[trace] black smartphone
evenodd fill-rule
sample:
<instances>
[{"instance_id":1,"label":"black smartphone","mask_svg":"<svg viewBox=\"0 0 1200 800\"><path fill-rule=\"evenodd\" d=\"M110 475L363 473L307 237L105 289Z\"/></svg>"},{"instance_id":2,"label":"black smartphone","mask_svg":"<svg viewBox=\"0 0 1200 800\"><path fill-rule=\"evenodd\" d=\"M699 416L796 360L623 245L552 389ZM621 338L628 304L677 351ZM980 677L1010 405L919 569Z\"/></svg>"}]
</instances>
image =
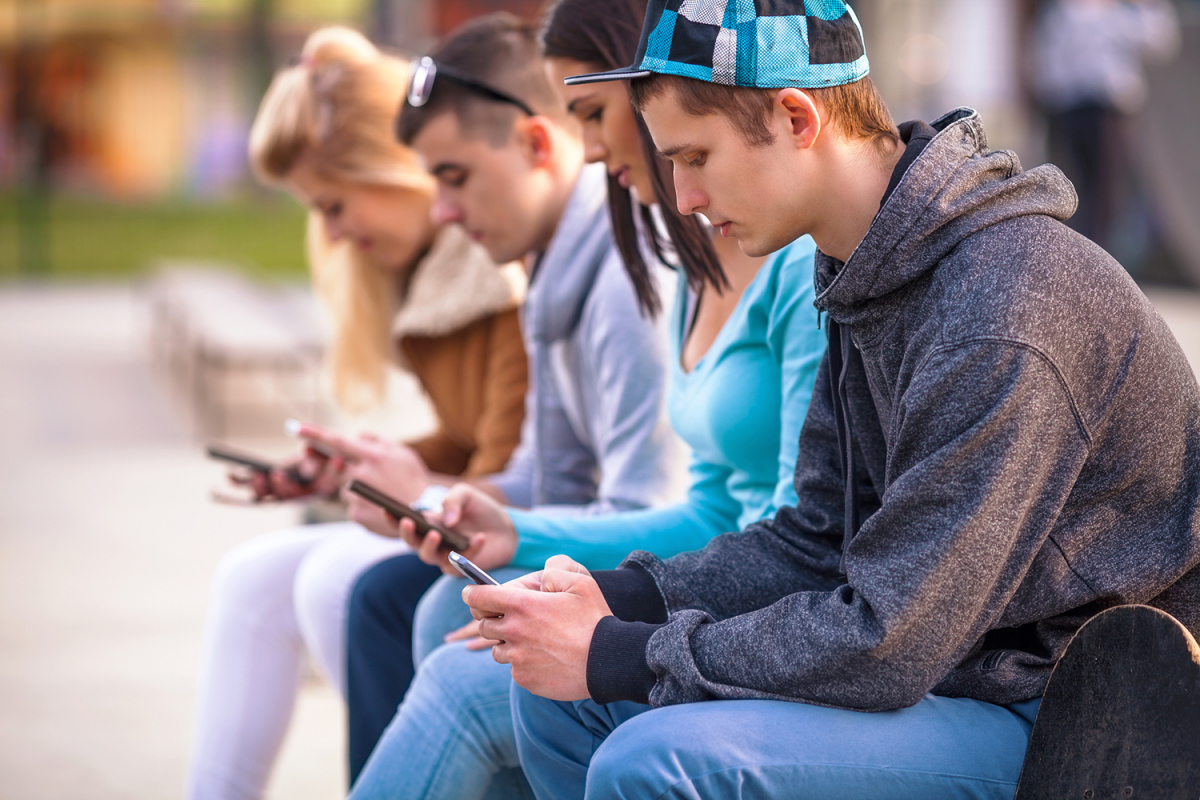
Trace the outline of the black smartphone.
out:
<instances>
[{"instance_id":1,"label":"black smartphone","mask_svg":"<svg viewBox=\"0 0 1200 800\"><path fill-rule=\"evenodd\" d=\"M450 552L447 559L465 576L477 584L482 585L491 585L500 586L499 582L464 556L457 552Z\"/></svg>"},{"instance_id":2,"label":"black smartphone","mask_svg":"<svg viewBox=\"0 0 1200 800\"><path fill-rule=\"evenodd\" d=\"M359 480L355 479L347 486L350 491L381 507L397 519L407 518L415 523L417 534L423 537L431 530L435 530L442 536L442 541L449 549L460 551L469 549L469 540L462 534L429 521L421 512Z\"/></svg>"},{"instance_id":3,"label":"black smartphone","mask_svg":"<svg viewBox=\"0 0 1200 800\"><path fill-rule=\"evenodd\" d=\"M265 475L277 466L270 462L218 444L209 444L206 448L207 455L212 458L243 466ZM311 479L304 477L294 465L284 471L290 481L301 486L311 483Z\"/></svg>"},{"instance_id":4,"label":"black smartphone","mask_svg":"<svg viewBox=\"0 0 1200 800\"><path fill-rule=\"evenodd\" d=\"M270 462L218 444L209 444L206 449L207 455L212 458L247 467L257 472L267 473L273 469L275 465Z\"/></svg>"}]
</instances>

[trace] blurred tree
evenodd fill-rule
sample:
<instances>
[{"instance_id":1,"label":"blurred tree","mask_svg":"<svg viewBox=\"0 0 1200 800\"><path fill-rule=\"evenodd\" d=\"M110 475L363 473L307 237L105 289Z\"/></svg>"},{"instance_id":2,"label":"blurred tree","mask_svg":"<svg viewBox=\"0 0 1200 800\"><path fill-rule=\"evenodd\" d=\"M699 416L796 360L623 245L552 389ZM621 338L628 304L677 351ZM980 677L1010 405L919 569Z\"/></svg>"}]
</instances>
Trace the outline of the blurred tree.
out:
<instances>
[{"instance_id":1,"label":"blurred tree","mask_svg":"<svg viewBox=\"0 0 1200 800\"><path fill-rule=\"evenodd\" d=\"M13 112L17 159L17 194L16 215L18 234L18 273L28 276L45 276L49 271L49 249L48 208L53 150L52 145L52 132L41 107L39 71L41 37L39 29L41 21L39 0L19 0L16 7L15 93L13 99Z\"/></svg>"},{"instance_id":2,"label":"blurred tree","mask_svg":"<svg viewBox=\"0 0 1200 800\"><path fill-rule=\"evenodd\" d=\"M272 43L272 24L275 8L275 0L249 0L248 11L247 38L251 96L255 99L255 109L258 100L265 92L271 81L276 65Z\"/></svg>"}]
</instances>

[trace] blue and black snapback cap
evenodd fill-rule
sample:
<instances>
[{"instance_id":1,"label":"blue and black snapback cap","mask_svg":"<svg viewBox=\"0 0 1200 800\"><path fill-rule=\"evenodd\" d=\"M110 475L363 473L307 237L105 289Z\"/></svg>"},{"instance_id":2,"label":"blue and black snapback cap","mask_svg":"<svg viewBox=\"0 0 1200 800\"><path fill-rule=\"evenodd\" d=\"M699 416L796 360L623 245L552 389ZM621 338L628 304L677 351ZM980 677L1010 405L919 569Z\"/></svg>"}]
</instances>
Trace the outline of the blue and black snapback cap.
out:
<instances>
[{"instance_id":1,"label":"blue and black snapback cap","mask_svg":"<svg viewBox=\"0 0 1200 800\"><path fill-rule=\"evenodd\" d=\"M650 0L633 65L610 71L568 77L565 82L570 85L645 77L653 73L676 75L725 85L766 88L817 88L853 83L870 72L861 29L855 14L843 0Z\"/></svg>"}]
</instances>

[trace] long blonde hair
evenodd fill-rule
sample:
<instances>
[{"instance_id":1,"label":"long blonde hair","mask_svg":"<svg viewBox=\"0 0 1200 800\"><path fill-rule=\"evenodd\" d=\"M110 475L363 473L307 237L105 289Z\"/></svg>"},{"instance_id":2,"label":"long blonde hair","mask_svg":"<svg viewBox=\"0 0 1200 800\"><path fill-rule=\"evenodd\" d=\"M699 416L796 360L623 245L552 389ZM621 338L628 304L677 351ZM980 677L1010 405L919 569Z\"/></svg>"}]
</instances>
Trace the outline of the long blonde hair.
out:
<instances>
[{"instance_id":1,"label":"long blonde hair","mask_svg":"<svg viewBox=\"0 0 1200 800\"><path fill-rule=\"evenodd\" d=\"M307 39L298 62L277 73L261 103L249 137L250 162L257 177L266 184L281 185L303 155L316 173L326 179L341 182L399 187L432 194L434 182L420 167L413 152L394 140L394 120L407 86L408 63L382 53L361 34L345 27L329 27L316 31ZM386 366L395 359L390 327L399 299L401 277L372 263L350 241L330 242L319 211L310 211L307 229L307 253L315 287L333 317L334 333L327 360L336 399L345 408L357 411L379 402L384 394Z\"/></svg>"}]
</instances>

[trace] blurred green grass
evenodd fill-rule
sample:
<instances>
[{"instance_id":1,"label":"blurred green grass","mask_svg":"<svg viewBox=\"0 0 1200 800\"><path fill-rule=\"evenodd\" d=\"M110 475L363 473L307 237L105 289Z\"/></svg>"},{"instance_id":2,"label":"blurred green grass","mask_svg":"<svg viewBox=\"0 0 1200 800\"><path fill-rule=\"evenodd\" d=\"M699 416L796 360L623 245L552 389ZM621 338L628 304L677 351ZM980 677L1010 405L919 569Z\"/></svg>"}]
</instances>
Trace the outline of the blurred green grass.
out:
<instances>
[{"instance_id":1,"label":"blurred green grass","mask_svg":"<svg viewBox=\"0 0 1200 800\"><path fill-rule=\"evenodd\" d=\"M218 202L171 200L128 204L80 197L55 195L44 203L44 214L31 213L39 207L26 201L21 209L15 191L0 192L0 281L21 278L47 278L53 280L117 280L141 277L157 263L168 260L219 261L241 266L250 274L265 278L299 278L306 274L304 239L305 209L285 197L246 197ZM29 231L31 221L46 231L45 271L35 273L23 270L19 261L21 233Z\"/></svg>"}]
</instances>

